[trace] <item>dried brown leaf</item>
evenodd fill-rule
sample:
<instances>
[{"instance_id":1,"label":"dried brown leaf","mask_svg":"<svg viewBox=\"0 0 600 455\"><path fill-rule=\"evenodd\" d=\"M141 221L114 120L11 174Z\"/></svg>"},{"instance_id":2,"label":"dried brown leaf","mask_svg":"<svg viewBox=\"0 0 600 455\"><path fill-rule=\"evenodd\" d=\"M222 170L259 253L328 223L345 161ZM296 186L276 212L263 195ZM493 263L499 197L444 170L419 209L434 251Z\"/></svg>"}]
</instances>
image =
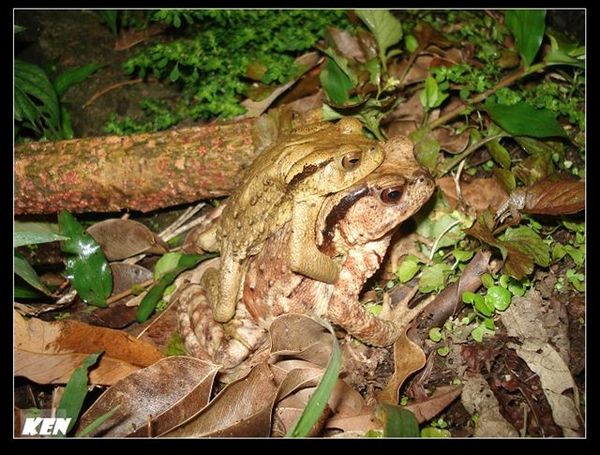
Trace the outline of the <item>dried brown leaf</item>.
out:
<instances>
[{"instance_id":1,"label":"dried brown leaf","mask_svg":"<svg viewBox=\"0 0 600 455\"><path fill-rule=\"evenodd\" d=\"M14 312L15 347L19 353L17 357L20 361L15 363L15 374L25 376L37 382L44 383L49 381L57 383L62 382L77 366L70 361L94 352L104 351L97 369L93 370L90 376L91 382L95 384L112 384L117 379L131 373L133 369L148 366L161 359L164 355L150 344L136 339L120 331L92 326L74 321L45 322L35 318L26 320L19 314ZM37 367L33 359L46 359L44 364L40 363ZM122 365L121 372L114 370L118 365ZM104 364L111 364L111 368L106 371ZM107 377L101 376L100 371L108 373ZM54 370L48 370L48 366L53 366Z\"/></svg>"},{"instance_id":2,"label":"dried brown leaf","mask_svg":"<svg viewBox=\"0 0 600 455\"><path fill-rule=\"evenodd\" d=\"M247 110L247 112L236 119L254 118L258 117L266 111L280 95L286 91L298 81L300 74L298 77L275 89L265 98L259 101L254 101L248 98L241 103ZM304 66L306 72L318 64L321 58L317 52L310 52L297 58L295 62L300 65Z\"/></svg>"},{"instance_id":3,"label":"dried brown leaf","mask_svg":"<svg viewBox=\"0 0 600 455\"><path fill-rule=\"evenodd\" d=\"M142 283L153 278L153 272L146 268L136 264L116 263L112 263L110 266L113 279L113 288L111 296L113 296L129 289L136 284Z\"/></svg>"},{"instance_id":4,"label":"dried brown leaf","mask_svg":"<svg viewBox=\"0 0 600 455\"><path fill-rule=\"evenodd\" d=\"M98 418L119 405L119 409L92 434L96 436L113 437L136 436L154 436L167 432L196 413L208 404L218 366L192 357L174 356L165 358L146 368L139 370L115 384L101 395L82 417L79 427L84 428Z\"/></svg>"},{"instance_id":5,"label":"dried brown leaf","mask_svg":"<svg viewBox=\"0 0 600 455\"><path fill-rule=\"evenodd\" d=\"M432 136L439 141L441 149L453 154L458 154L465 150L469 142L470 134L468 130L466 130L458 134L454 134L452 130L448 128L443 128L439 127L432 131Z\"/></svg>"},{"instance_id":6,"label":"dried brown leaf","mask_svg":"<svg viewBox=\"0 0 600 455\"><path fill-rule=\"evenodd\" d=\"M378 401L383 403L398 404L398 393L400 388L408 376L422 368L426 362L426 358L422 349L407 337L405 332L394 344L394 372L383 390L377 394Z\"/></svg>"},{"instance_id":7,"label":"dried brown leaf","mask_svg":"<svg viewBox=\"0 0 600 455\"><path fill-rule=\"evenodd\" d=\"M118 38L115 43L114 48L117 51L126 50L134 46L147 40L153 36L161 34L167 27L167 25L163 23L156 23L150 25L142 30L137 30L133 28L121 29Z\"/></svg>"},{"instance_id":8,"label":"dried brown leaf","mask_svg":"<svg viewBox=\"0 0 600 455\"><path fill-rule=\"evenodd\" d=\"M330 26L327 30L329 35L335 44L336 47L342 56L348 59L355 59L360 62L364 63L367 59L365 54L361 46L358 38L350 34L348 31Z\"/></svg>"},{"instance_id":9,"label":"dried brown leaf","mask_svg":"<svg viewBox=\"0 0 600 455\"><path fill-rule=\"evenodd\" d=\"M146 226L134 220L122 219L110 219L94 224L86 230L98 243L101 247L108 261L121 260L141 253L156 254L163 254L169 251L168 247L163 240Z\"/></svg>"},{"instance_id":10,"label":"dried brown leaf","mask_svg":"<svg viewBox=\"0 0 600 455\"><path fill-rule=\"evenodd\" d=\"M14 375L25 377L39 384L67 384L74 370L80 367L88 354L73 353L59 354L48 354L27 351L16 348L14 354ZM137 371L140 367L117 359L101 356L98 366L89 372L89 383L95 385L111 385Z\"/></svg>"},{"instance_id":11,"label":"dried brown leaf","mask_svg":"<svg viewBox=\"0 0 600 455\"><path fill-rule=\"evenodd\" d=\"M324 368L327 364L331 355L331 333L314 319L308 316L299 314L285 314L276 318L271 325L270 329L271 345L271 363L275 363L279 360L291 357L309 361Z\"/></svg>"},{"instance_id":12,"label":"dried brown leaf","mask_svg":"<svg viewBox=\"0 0 600 455\"><path fill-rule=\"evenodd\" d=\"M545 181L539 182L527 188L525 196L525 204L523 209L524 213L533 214L560 215L573 214L585 209L585 182L578 180L560 180L558 181Z\"/></svg>"},{"instance_id":13,"label":"dried brown leaf","mask_svg":"<svg viewBox=\"0 0 600 455\"><path fill-rule=\"evenodd\" d=\"M403 408L412 412L420 423L430 420L441 412L455 400L461 394L462 386L454 385L447 386L442 386L437 388L431 397L418 403L413 403Z\"/></svg>"},{"instance_id":14,"label":"dried brown leaf","mask_svg":"<svg viewBox=\"0 0 600 455\"><path fill-rule=\"evenodd\" d=\"M164 435L170 437L269 437L271 426L271 416L275 399L277 395L278 386L268 364L259 364L243 379L230 384L197 415L191 418L175 429Z\"/></svg>"},{"instance_id":15,"label":"dried brown leaf","mask_svg":"<svg viewBox=\"0 0 600 455\"><path fill-rule=\"evenodd\" d=\"M475 210L479 214L490 208L494 211L506 201L507 194L503 186L498 182L496 178L476 178L468 182L460 182L462 199L465 204ZM457 207L458 201L455 183L453 177L443 177L436 180L437 186L442 190L452 208Z\"/></svg>"}]
</instances>

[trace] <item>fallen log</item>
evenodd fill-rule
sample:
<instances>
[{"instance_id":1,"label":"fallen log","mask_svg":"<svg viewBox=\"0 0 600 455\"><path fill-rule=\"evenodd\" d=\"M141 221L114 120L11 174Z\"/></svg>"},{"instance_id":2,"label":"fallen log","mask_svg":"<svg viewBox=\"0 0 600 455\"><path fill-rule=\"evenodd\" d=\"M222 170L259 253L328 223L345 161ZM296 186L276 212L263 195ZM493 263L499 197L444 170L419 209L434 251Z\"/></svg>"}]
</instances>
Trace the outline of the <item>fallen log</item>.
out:
<instances>
[{"instance_id":1,"label":"fallen log","mask_svg":"<svg viewBox=\"0 0 600 455\"><path fill-rule=\"evenodd\" d=\"M238 182L242 170L252 162L257 154L253 132L256 119L248 119L235 122L210 124L205 126L182 128L164 132L138 134L124 137L118 136L97 137L53 142L39 142L16 145L14 159L14 214L50 214L65 209L73 213L90 212L113 212L125 209L146 212L168 206L228 195Z\"/></svg>"}]
</instances>

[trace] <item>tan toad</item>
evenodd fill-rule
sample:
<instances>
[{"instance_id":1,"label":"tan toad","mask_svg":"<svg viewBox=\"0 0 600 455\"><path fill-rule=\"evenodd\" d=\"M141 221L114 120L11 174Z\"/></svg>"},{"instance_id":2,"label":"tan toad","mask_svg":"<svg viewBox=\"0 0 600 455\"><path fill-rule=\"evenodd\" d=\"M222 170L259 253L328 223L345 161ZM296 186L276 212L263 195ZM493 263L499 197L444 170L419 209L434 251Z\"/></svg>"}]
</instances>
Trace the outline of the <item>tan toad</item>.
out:
<instances>
[{"instance_id":1,"label":"tan toad","mask_svg":"<svg viewBox=\"0 0 600 455\"><path fill-rule=\"evenodd\" d=\"M325 283L294 272L288 265L286 248L293 229L293 222L288 222L270 236L259 253L250 259L243 283L243 289L236 311L235 318L226 324L219 324L213 320L203 287L193 272L179 278L179 287L174 297L177 301L180 327L187 349L191 354L220 364L227 368L235 367L266 339L267 330L274 318L281 314L291 312L313 314L327 319L366 343L378 346L388 346L398 338L407 325L422 309L424 304L409 310L404 304L385 309L379 317L372 315L358 300L363 285L379 268L396 227L413 214L428 200L434 189L434 183L429 174L414 160L412 143L403 137L396 137L385 144L386 160L376 171L346 190L326 198L318 216L316 237L321 251L340 264L341 272L335 283Z\"/></svg>"},{"instance_id":2,"label":"tan toad","mask_svg":"<svg viewBox=\"0 0 600 455\"><path fill-rule=\"evenodd\" d=\"M343 118L337 125L323 123L295 131L282 141L261 154L247 171L238 190L233 193L215 226L198 237L198 246L207 251L219 250L221 255L220 269L210 269L204 274L202 282L216 321L225 322L233 317L248 259L261 251L267 238L284 225L289 223L289 236L284 247L286 263L292 271L322 282L333 283L338 277L340 268L338 263L317 249L315 237L315 223L324 200L327 195L347 188L376 169L384 160L384 151L379 143L363 136L361 123L355 118Z\"/></svg>"}]
</instances>

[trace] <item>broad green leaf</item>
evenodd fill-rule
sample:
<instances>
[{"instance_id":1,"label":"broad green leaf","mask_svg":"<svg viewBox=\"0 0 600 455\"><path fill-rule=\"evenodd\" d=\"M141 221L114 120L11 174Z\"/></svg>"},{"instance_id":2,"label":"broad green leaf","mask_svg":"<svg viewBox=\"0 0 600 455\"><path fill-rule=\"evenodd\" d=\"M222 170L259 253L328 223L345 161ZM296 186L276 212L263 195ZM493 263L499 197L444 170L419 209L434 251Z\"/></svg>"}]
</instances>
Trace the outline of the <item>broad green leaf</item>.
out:
<instances>
[{"instance_id":1,"label":"broad green leaf","mask_svg":"<svg viewBox=\"0 0 600 455\"><path fill-rule=\"evenodd\" d=\"M84 359L81 367L77 368L72 374L65 388L64 393L59 405L59 409L66 411L66 417L72 419L69 424L68 431L72 429L77 421L83 403L88 391L88 369L96 363L101 353L92 353Z\"/></svg>"},{"instance_id":2,"label":"broad green leaf","mask_svg":"<svg viewBox=\"0 0 600 455\"><path fill-rule=\"evenodd\" d=\"M406 48L410 53L412 53L416 51L419 45L418 41L417 40L414 35L410 34L407 34L404 39Z\"/></svg>"},{"instance_id":3,"label":"broad green leaf","mask_svg":"<svg viewBox=\"0 0 600 455\"><path fill-rule=\"evenodd\" d=\"M434 327L429 330L428 334L430 339L431 340L436 343L442 340L442 333L440 328L438 327Z\"/></svg>"},{"instance_id":4,"label":"broad green leaf","mask_svg":"<svg viewBox=\"0 0 600 455\"><path fill-rule=\"evenodd\" d=\"M15 251L14 254L14 272L29 284L33 287L37 289L47 295L51 294L50 290L41 282L36 272L30 264L26 260L21 254Z\"/></svg>"},{"instance_id":5,"label":"broad green leaf","mask_svg":"<svg viewBox=\"0 0 600 455\"><path fill-rule=\"evenodd\" d=\"M44 296L40 293L34 289L30 287L21 286L17 284L15 284L13 293L13 297L22 299L35 298L39 298Z\"/></svg>"},{"instance_id":6,"label":"broad green leaf","mask_svg":"<svg viewBox=\"0 0 600 455\"><path fill-rule=\"evenodd\" d=\"M67 70L56 77L56 78L53 82L54 87L59 98L63 96L69 88L76 84L83 82L86 78L104 66L99 64L94 63Z\"/></svg>"},{"instance_id":7,"label":"broad green leaf","mask_svg":"<svg viewBox=\"0 0 600 455\"><path fill-rule=\"evenodd\" d=\"M326 369L317 387L310 398L302 414L296 423L287 433L286 437L303 437L307 436L312 428L321 416L336 383L339 375L342 363L342 354L332 326L327 321L321 321L321 324L331 332L333 341L332 352Z\"/></svg>"},{"instance_id":8,"label":"broad green leaf","mask_svg":"<svg viewBox=\"0 0 600 455\"><path fill-rule=\"evenodd\" d=\"M404 259L399 265L396 272L397 277L401 283L406 283L412 279L416 274L419 271L420 267L418 263L418 259L412 255L407 255Z\"/></svg>"},{"instance_id":9,"label":"broad green leaf","mask_svg":"<svg viewBox=\"0 0 600 455\"><path fill-rule=\"evenodd\" d=\"M413 413L405 409L400 406L382 403L377 413L382 415L382 419L384 423L384 437L419 437L420 433L417 419L416 418Z\"/></svg>"},{"instance_id":10,"label":"broad green leaf","mask_svg":"<svg viewBox=\"0 0 600 455\"><path fill-rule=\"evenodd\" d=\"M180 260L184 253L177 252L173 252L164 254L156 263L154 269L154 279L158 281L159 279L167 273L177 268Z\"/></svg>"},{"instance_id":11,"label":"broad green leaf","mask_svg":"<svg viewBox=\"0 0 600 455\"><path fill-rule=\"evenodd\" d=\"M323 88L327 96L335 105L342 106L350 99L348 91L353 87L352 83L348 77L333 60L329 59L320 74L320 80Z\"/></svg>"},{"instance_id":12,"label":"broad green leaf","mask_svg":"<svg viewBox=\"0 0 600 455\"><path fill-rule=\"evenodd\" d=\"M540 138L553 136L566 137L566 133L556 119L555 114L548 110L544 109L536 109L525 102L521 102L511 105L502 105L494 103L489 97L484 104L492 119L496 123L510 134L516 136L528 136Z\"/></svg>"},{"instance_id":13,"label":"broad green leaf","mask_svg":"<svg viewBox=\"0 0 600 455\"><path fill-rule=\"evenodd\" d=\"M481 296L482 295L477 294L477 298L474 299L473 305L476 310L480 313L487 317L491 317L495 310L493 303L486 298Z\"/></svg>"},{"instance_id":14,"label":"broad green leaf","mask_svg":"<svg viewBox=\"0 0 600 455\"><path fill-rule=\"evenodd\" d=\"M468 251L456 249L452 250L452 254L457 261L461 262L465 262L469 260L473 257L474 253L474 251Z\"/></svg>"},{"instance_id":15,"label":"broad green leaf","mask_svg":"<svg viewBox=\"0 0 600 455\"><path fill-rule=\"evenodd\" d=\"M428 293L441 290L444 287L446 278L451 270L450 266L444 263L439 263L429 267L425 267L419 280L419 291L423 293Z\"/></svg>"},{"instance_id":16,"label":"broad green leaf","mask_svg":"<svg viewBox=\"0 0 600 455\"><path fill-rule=\"evenodd\" d=\"M384 67L388 58L386 56L388 48L398 43L401 39L403 35L402 26L400 22L388 11L384 10L356 10L357 16L364 22L375 37L378 44L380 59Z\"/></svg>"},{"instance_id":17,"label":"broad green leaf","mask_svg":"<svg viewBox=\"0 0 600 455\"><path fill-rule=\"evenodd\" d=\"M550 50L547 52L544 60L549 65L568 65L580 68L585 68L585 46L579 46L575 43L571 43L568 39L558 32L553 30L548 30L546 33L550 40L551 46Z\"/></svg>"},{"instance_id":18,"label":"broad green leaf","mask_svg":"<svg viewBox=\"0 0 600 455\"><path fill-rule=\"evenodd\" d=\"M53 86L45 73L39 66L15 59L14 64L14 86L15 90L14 109L15 120L26 121L28 126L37 131L42 132L52 139L60 139L60 110L59 99Z\"/></svg>"},{"instance_id":19,"label":"broad green leaf","mask_svg":"<svg viewBox=\"0 0 600 455\"><path fill-rule=\"evenodd\" d=\"M68 238L52 232L27 231L17 230L15 226L13 245L14 248L25 245L29 245L63 240L67 240Z\"/></svg>"},{"instance_id":20,"label":"broad green leaf","mask_svg":"<svg viewBox=\"0 0 600 455\"><path fill-rule=\"evenodd\" d=\"M71 255L66 262L66 274L82 299L87 303L100 307L107 307L106 300L110 295L113 286L111 270L105 257L99 245L85 230L69 212L63 210L58 217L61 234L70 238L62 243L62 251Z\"/></svg>"},{"instance_id":21,"label":"broad green leaf","mask_svg":"<svg viewBox=\"0 0 600 455\"><path fill-rule=\"evenodd\" d=\"M440 88L437 82L433 77L429 75L425 81L425 85L424 89L420 92L420 99L422 106L428 110L432 109L439 106L448 96L448 93L443 93Z\"/></svg>"},{"instance_id":22,"label":"broad green leaf","mask_svg":"<svg viewBox=\"0 0 600 455\"><path fill-rule=\"evenodd\" d=\"M525 63L525 66L530 66L533 62L537 54L543 39L545 31L545 20L546 10L512 10L505 13L505 20L507 26L515 38L515 44Z\"/></svg>"},{"instance_id":23,"label":"broad green leaf","mask_svg":"<svg viewBox=\"0 0 600 455\"><path fill-rule=\"evenodd\" d=\"M432 136L430 131L426 128L419 128L409 134L409 137L415 145L415 149L414 151L415 157L419 163L431 171L433 171L437 163L441 148L439 142Z\"/></svg>"},{"instance_id":24,"label":"broad green leaf","mask_svg":"<svg viewBox=\"0 0 600 455\"><path fill-rule=\"evenodd\" d=\"M492 305L495 309L499 311L503 311L507 309L510 305L512 296L509 290L504 288L500 286L493 286L488 289L486 294L485 299L487 303Z\"/></svg>"},{"instance_id":25,"label":"broad green leaf","mask_svg":"<svg viewBox=\"0 0 600 455\"><path fill-rule=\"evenodd\" d=\"M201 262L207 259L217 256L216 252L202 255L192 254L181 255L176 267L163 275L161 279L151 288L141 302L136 313L136 318L139 323L146 321L155 309L162 297L166 288L171 284L180 273L194 267Z\"/></svg>"},{"instance_id":26,"label":"broad green leaf","mask_svg":"<svg viewBox=\"0 0 600 455\"><path fill-rule=\"evenodd\" d=\"M520 226L516 228L508 228L505 233L502 239L506 244L518 250L532 258L535 263L543 267L547 267L550 262L550 254L548 245L543 241L541 237L530 228L525 226Z\"/></svg>"}]
</instances>

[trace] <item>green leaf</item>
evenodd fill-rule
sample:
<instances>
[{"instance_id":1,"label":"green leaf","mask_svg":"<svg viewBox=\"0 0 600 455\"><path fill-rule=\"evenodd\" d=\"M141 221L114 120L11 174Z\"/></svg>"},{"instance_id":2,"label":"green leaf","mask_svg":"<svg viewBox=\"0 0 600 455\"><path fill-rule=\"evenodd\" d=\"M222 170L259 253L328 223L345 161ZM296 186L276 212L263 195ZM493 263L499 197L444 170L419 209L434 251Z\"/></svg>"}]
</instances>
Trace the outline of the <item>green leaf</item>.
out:
<instances>
[{"instance_id":1,"label":"green leaf","mask_svg":"<svg viewBox=\"0 0 600 455\"><path fill-rule=\"evenodd\" d=\"M448 93L443 93L439 86L437 82L433 77L429 75L425 81L425 85L424 89L420 92L420 100L423 107L429 110L439 106L448 96Z\"/></svg>"},{"instance_id":2,"label":"green leaf","mask_svg":"<svg viewBox=\"0 0 600 455\"><path fill-rule=\"evenodd\" d=\"M106 299L110 296L113 285L111 270L105 257L99 245L85 230L69 212L64 210L58 215L58 220L61 234L66 235L70 239L62 242L62 251L71 255L66 262L66 274L82 299L87 303L100 307L107 307Z\"/></svg>"},{"instance_id":3,"label":"green leaf","mask_svg":"<svg viewBox=\"0 0 600 455\"><path fill-rule=\"evenodd\" d=\"M452 250L452 254L457 261L461 262L465 262L469 260L473 257L474 253L474 251L468 251L456 249Z\"/></svg>"},{"instance_id":4,"label":"green leaf","mask_svg":"<svg viewBox=\"0 0 600 455\"><path fill-rule=\"evenodd\" d=\"M340 347L332 327L327 321L321 321L319 322L331 332L333 341L332 352L326 369L317 387L310 398L303 412L296 423L287 433L286 437L303 437L307 436L312 428L321 416L338 378L342 362L342 355Z\"/></svg>"},{"instance_id":5,"label":"green leaf","mask_svg":"<svg viewBox=\"0 0 600 455\"><path fill-rule=\"evenodd\" d=\"M416 51L419 45L417 39L411 34L407 34L404 39L406 48L410 53L412 53Z\"/></svg>"},{"instance_id":6,"label":"green leaf","mask_svg":"<svg viewBox=\"0 0 600 455\"><path fill-rule=\"evenodd\" d=\"M348 91L353 87L351 80L348 77L333 60L328 58L325 66L320 74L320 80L323 88L328 98L337 106L342 106L350 99Z\"/></svg>"},{"instance_id":7,"label":"green leaf","mask_svg":"<svg viewBox=\"0 0 600 455\"><path fill-rule=\"evenodd\" d=\"M438 348L436 351L438 355L442 357L446 357L450 352L450 348L448 346L445 346Z\"/></svg>"},{"instance_id":8,"label":"green leaf","mask_svg":"<svg viewBox=\"0 0 600 455\"><path fill-rule=\"evenodd\" d=\"M384 428L384 437L419 437L420 434L417 420L413 413L397 405L385 404L381 403L379 413L383 414Z\"/></svg>"},{"instance_id":9,"label":"green leaf","mask_svg":"<svg viewBox=\"0 0 600 455\"><path fill-rule=\"evenodd\" d=\"M541 237L530 228L525 226L520 226L516 228L508 228L503 236L502 240L512 247L531 257L535 263L543 267L547 267L550 262L550 254L548 245L543 241Z\"/></svg>"},{"instance_id":10,"label":"green leaf","mask_svg":"<svg viewBox=\"0 0 600 455\"><path fill-rule=\"evenodd\" d=\"M61 132L63 139L73 139L74 133L72 123L72 119L70 113L61 105Z\"/></svg>"},{"instance_id":11,"label":"green leaf","mask_svg":"<svg viewBox=\"0 0 600 455\"><path fill-rule=\"evenodd\" d=\"M451 432L448 430L433 427L429 426L422 429L420 434L421 438L447 438L451 437Z\"/></svg>"},{"instance_id":12,"label":"green leaf","mask_svg":"<svg viewBox=\"0 0 600 455\"><path fill-rule=\"evenodd\" d=\"M442 335L441 329L438 327L434 327L430 329L428 334L430 339L434 342L436 343L442 340L443 336Z\"/></svg>"},{"instance_id":13,"label":"green leaf","mask_svg":"<svg viewBox=\"0 0 600 455\"><path fill-rule=\"evenodd\" d=\"M504 288L500 286L493 286L488 289L485 299L487 303L492 305L496 310L501 311L505 311L510 305L512 296L509 290Z\"/></svg>"},{"instance_id":14,"label":"green leaf","mask_svg":"<svg viewBox=\"0 0 600 455\"><path fill-rule=\"evenodd\" d=\"M481 279L483 286L489 289L493 286L494 286L494 281L492 276L489 273L485 273L481 275Z\"/></svg>"},{"instance_id":15,"label":"green leaf","mask_svg":"<svg viewBox=\"0 0 600 455\"><path fill-rule=\"evenodd\" d=\"M483 315L487 317L492 316L495 310L493 303L489 300L482 296L477 294L474 300L474 306L477 311Z\"/></svg>"},{"instance_id":16,"label":"green leaf","mask_svg":"<svg viewBox=\"0 0 600 455\"><path fill-rule=\"evenodd\" d=\"M549 38L551 46L544 59L547 65L568 65L580 68L585 68L585 46L579 46L576 44L571 42L564 36L558 32L553 30L545 32Z\"/></svg>"},{"instance_id":17,"label":"green leaf","mask_svg":"<svg viewBox=\"0 0 600 455\"><path fill-rule=\"evenodd\" d=\"M59 98L61 98L66 92L72 86L82 82L89 76L105 65L92 63L87 65L67 70L57 76L53 83L54 87Z\"/></svg>"},{"instance_id":18,"label":"green leaf","mask_svg":"<svg viewBox=\"0 0 600 455\"><path fill-rule=\"evenodd\" d=\"M357 16L364 22L375 37L378 44L380 59L385 67L387 59L386 56L388 48L398 43L403 36L402 25L389 11L383 10L356 10Z\"/></svg>"},{"instance_id":19,"label":"green leaf","mask_svg":"<svg viewBox=\"0 0 600 455\"><path fill-rule=\"evenodd\" d=\"M505 20L507 26L515 38L515 44L525 63L525 66L530 66L533 62L542 42L545 31L545 20L546 10L512 10L505 13Z\"/></svg>"},{"instance_id":20,"label":"green leaf","mask_svg":"<svg viewBox=\"0 0 600 455\"><path fill-rule=\"evenodd\" d=\"M38 66L15 58L14 63L14 116L17 121L24 121L28 127L37 132L46 134L50 139L60 139L60 110L59 99L53 86L44 71Z\"/></svg>"},{"instance_id":21,"label":"green leaf","mask_svg":"<svg viewBox=\"0 0 600 455\"><path fill-rule=\"evenodd\" d=\"M491 141L486 144L489 152L495 162L499 164L503 169L509 169L511 165L511 158L509 153L507 149L500 143L500 139L496 139Z\"/></svg>"},{"instance_id":22,"label":"green leaf","mask_svg":"<svg viewBox=\"0 0 600 455\"><path fill-rule=\"evenodd\" d=\"M27 231L21 229L17 230L17 222L15 222L15 227L13 245L15 248L20 246L51 242L63 240L67 240L68 238L53 232Z\"/></svg>"},{"instance_id":23,"label":"green leaf","mask_svg":"<svg viewBox=\"0 0 600 455\"><path fill-rule=\"evenodd\" d=\"M440 290L444 287L446 278L451 270L450 266L444 263L439 263L424 269L419 282L419 291L423 293L428 293Z\"/></svg>"},{"instance_id":24,"label":"green leaf","mask_svg":"<svg viewBox=\"0 0 600 455\"><path fill-rule=\"evenodd\" d=\"M96 363L102 352L91 354L84 359L81 367L77 368L72 374L65 388L64 393L59 405L59 409L66 411L66 417L72 419L69 424L68 431L72 429L77 421L85 398L88 391L88 369Z\"/></svg>"},{"instance_id":25,"label":"green leaf","mask_svg":"<svg viewBox=\"0 0 600 455\"><path fill-rule=\"evenodd\" d=\"M412 279L416 275L420 268L418 261L416 257L412 255L407 255L399 265L396 271L396 275L401 283L406 283Z\"/></svg>"},{"instance_id":26,"label":"green leaf","mask_svg":"<svg viewBox=\"0 0 600 455\"><path fill-rule=\"evenodd\" d=\"M419 128L410 133L409 137L415 145L414 154L417 161L431 171L433 171L437 163L441 148L439 142L435 139L427 128Z\"/></svg>"},{"instance_id":27,"label":"green leaf","mask_svg":"<svg viewBox=\"0 0 600 455\"><path fill-rule=\"evenodd\" d=\"M27 28L19 25L14 24L14 34L16 34L24 31L28 29Z\"/></svg>"},{"instance_id":28,"label":"green leaf","mask_svg":"<svg viewBox=\"0 0 600 455\"><path fill-rule=\"evenodd\" d=\"M495 331L490 329L486 327L485 322L481 322L476 328L472 330L470 335L474 340L478 342L482 342L485 335L486 336L490 336L494 335Z\"/></svg>"},{"instance_id":29,"label":"green leaf","mask_svg":"<svg viewBox=\"0 0 600 455\"><path fill-rule=\"evenodd\" d=\"M555 114L546 109L536 109L525 102L519 102L510 106L497 104L492 101L489 97L485 103L485 107L494 122L512 135L519 136L528 136L540 138L556 136L563 137L567 136L564 130L555 118Z\"/></svg>"},{"instance_id":30,"label":"green leaf","mask_svg":"<svg viewBox=\"0 0 600 455\"><path fill-rule=\"evenodd\" d=\"M14 254L14 272L29 284L33 287L39 290L47 295L51 294L50 290L41 282L36 272L30 264L26 260L21 254L15 251Z\"/></svg>"},{"instance_id":31,"label":"green leaf","mask_svg":"<svg viewBox=\"0 0 600 455\"><path fill-rule=\"evenodd\" d=\"M176 267L163 275L161 279L151 288L141 302L136 313L136 318L139 323L146 321L155 309L162 297L166 288L171 284L180 273L194 267L201 262L207 259L218 256L216 253L203 254L205 255L189 254L181 255Z\"/></svg>"},{"instance_id":32,"label":"green leaf","mask_svg":"<svg viewBox=\"0 0 600 455\"><path fill-rule=\"evenodd\" d=\"M33 298L39 298L44 296L40 293L34 289L28 286L26 287L15 284L13 294L14 298L24 299Z\"/></svg>"},{"instance_id":33,"label":"green leaf","mask_svg":"<svg viewBox=\"0 0 600 455\"><path fill-rule=\"evenodd\" d=\"M117 404L114 408L102 415L96 419L83 429L79 431L76 435L76 437L85 437L93 432L97 429L105 422L112 417L117 410L121 407L121 404Z\"/></svg>"},{"instance_id":34,"label":"green leaf","mask_svg":"<svg viewBox=\"0 0 600 455\"><path fill-rule=\"evenodd\" d=\"M171 252L163 255L156 263L154 269L154 278L157 282L163 276L167 273L177 268L180 260L184 253L176 252Z\"/></svg>"}]
</instances>

